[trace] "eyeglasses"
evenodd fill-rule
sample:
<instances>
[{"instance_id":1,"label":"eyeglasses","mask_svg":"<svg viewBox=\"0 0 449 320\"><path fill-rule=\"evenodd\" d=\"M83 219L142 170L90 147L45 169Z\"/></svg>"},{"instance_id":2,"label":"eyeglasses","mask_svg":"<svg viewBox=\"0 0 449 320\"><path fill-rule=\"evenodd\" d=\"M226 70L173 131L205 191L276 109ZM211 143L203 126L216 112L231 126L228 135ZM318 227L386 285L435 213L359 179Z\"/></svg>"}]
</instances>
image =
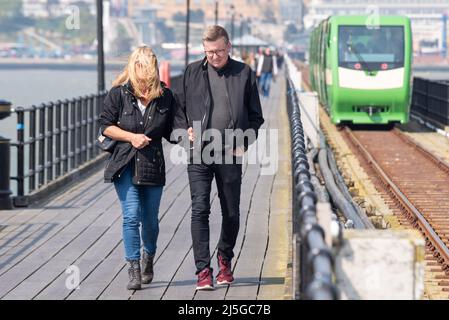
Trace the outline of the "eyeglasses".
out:
<instances>
[{"instance_id":1,"label":"eyeglasses","mask_svg":"<svg viewBox=\"0 0 449 320\"><path fill-rule=\"evenodd\" d=\"M220 49L218 50L212 50L204 51L207 56L209 57L213 57L215 53L218 57L223 57L225 55L226 51L226 49Z\"/></svg>"}]
</instances>

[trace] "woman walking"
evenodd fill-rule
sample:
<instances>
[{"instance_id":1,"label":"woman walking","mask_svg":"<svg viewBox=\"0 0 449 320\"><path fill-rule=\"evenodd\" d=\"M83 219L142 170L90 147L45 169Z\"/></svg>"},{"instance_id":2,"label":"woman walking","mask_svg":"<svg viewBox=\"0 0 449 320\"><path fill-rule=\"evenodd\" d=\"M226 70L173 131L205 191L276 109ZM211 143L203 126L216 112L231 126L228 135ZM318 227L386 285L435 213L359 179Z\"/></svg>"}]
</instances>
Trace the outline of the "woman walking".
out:
<instances>
[{"instance_id":1,"label":"woman walking","mask_svg":"<svg viewBox=\"0 0 449 320\"><path fill-rule=\"evenodd\" d=\"M115 146L110 156L104 172L105 182L113 182L121 204L123 220L123 240L125 251L125 258L129 265L129 282L126 289L133 290L141 290L141 284L149 284L153 278L153 264L159 230L158 217L159 206L165 181L165 165L162 144L162 137L169 141L172 128L172 119L175 106L175 100L172 93L159 79L158 64L156 56L149 47L141 46L132 52L123 71L113 82L113 86L104 101L104 109L100 116L99 122L102 134L116 141ZM141 240L143 244L143 254L140 254ZM142 267L139 265L142 257Z\"/></svg>"}]
</instances>

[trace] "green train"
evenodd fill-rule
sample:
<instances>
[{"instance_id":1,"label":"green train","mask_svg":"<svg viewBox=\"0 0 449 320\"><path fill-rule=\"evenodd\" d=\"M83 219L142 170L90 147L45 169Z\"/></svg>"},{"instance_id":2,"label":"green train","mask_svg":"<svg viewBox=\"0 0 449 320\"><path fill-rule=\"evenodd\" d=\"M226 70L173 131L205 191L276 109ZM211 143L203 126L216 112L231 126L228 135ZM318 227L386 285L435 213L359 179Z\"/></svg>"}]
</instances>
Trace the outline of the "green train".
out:
<instances>
[{"instance_id":1,"label":"green train","mask_svg":"<svg viewBox=\"0 0 449 320\"><path fill-rule=\"evenodd\" d=\"M312 32L310 41L309 64L310 84L313 90L317 92L321 103L327 110L333 123L376 124L407 123L409 119L409 111L411 99L411 83L412 39L410 22L409 18L401 16L382 16L352 15L350 16L332 16L322 21Z\"/></svg>"}]
</instances>

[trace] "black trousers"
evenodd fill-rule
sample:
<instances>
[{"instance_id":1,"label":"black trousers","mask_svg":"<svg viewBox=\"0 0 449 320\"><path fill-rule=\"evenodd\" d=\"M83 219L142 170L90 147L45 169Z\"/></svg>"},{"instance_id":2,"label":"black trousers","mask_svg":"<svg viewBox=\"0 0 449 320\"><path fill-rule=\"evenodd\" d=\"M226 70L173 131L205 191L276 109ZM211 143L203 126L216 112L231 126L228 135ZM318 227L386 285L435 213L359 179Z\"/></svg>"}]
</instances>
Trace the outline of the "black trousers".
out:
<instances>
[{"instance_id":1,"label":"black trousers","mask_svg":"<svg viewBox=\"0 0 449 320\"><path fill-rule=\"evenodd\" d=\"M205 268L210 266L210 250L209 245L210 233L209 224L211 187L212 181L215 175L216 184L222 212L222 219L221 232L218 247L218 253L225 259L230 261L234 255L233 251L239 230L240 218L239 208L242 177L242 164L188 164L188 173L192 203L191 230L193 245L194 258L197 271L197 274Z\"/></svg>"}]
</instances>

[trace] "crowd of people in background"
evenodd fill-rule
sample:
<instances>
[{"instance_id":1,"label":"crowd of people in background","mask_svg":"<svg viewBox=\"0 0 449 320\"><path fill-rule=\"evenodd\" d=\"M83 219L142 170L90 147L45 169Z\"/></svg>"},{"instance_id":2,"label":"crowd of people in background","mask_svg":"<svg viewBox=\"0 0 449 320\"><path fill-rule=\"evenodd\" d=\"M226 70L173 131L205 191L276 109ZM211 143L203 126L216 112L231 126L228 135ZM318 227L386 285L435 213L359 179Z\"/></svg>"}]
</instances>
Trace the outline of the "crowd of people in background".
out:
<instances>
[{"instance_id":1,"label":"crowd of people in background","mask_svg":"<svg viewBox=\"0 0 449 320\"><path fill-rule=\"evenodd\" d=\"M283 53L278 50L273 50L267 46L266 48L260 47L257 52L251 51L242 51L241 56L241 61L249 65L256 74L257 83L261 92L262 97L268 98L269 97L271 81L275 81L277 73L282 67L284 60Z\"/></svg>"}]
</instances>

